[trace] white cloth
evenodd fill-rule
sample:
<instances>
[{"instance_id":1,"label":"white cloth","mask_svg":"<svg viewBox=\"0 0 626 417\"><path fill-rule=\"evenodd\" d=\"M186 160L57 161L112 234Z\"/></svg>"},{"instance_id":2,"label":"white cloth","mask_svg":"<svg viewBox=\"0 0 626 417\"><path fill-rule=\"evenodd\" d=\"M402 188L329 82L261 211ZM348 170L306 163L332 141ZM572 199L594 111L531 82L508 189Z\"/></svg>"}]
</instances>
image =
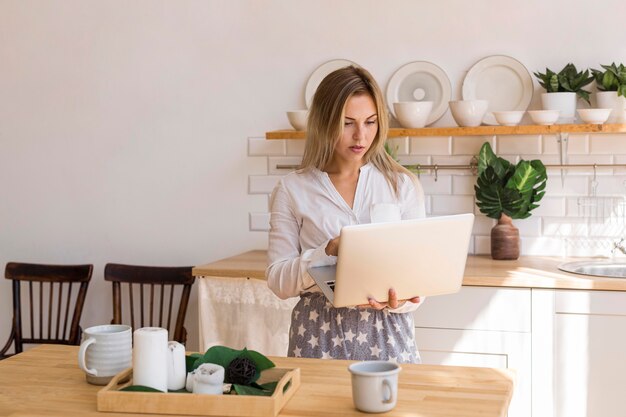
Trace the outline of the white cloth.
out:
<instances>
[{"instance_id":1,"label":"white cloth","mask_svg":"<svg viewBox=\"0 0 626 417\"><path fill-rule=\"evenodd\" d=\"M199 335L200 333L199 348L202 353L214 345L221 345L236 349L248 348L269 356L287 356L288 334L292 309L299 299L280 300L272 293L264 280L244 278L206 277L198 277Z\"/></svg>"},{"instance_id":2,"label":"white cloth","mask_svg":"<svg viewBox=\"0 0 626 417\"><path fill-rule=\"evenodd\" d=\"M382 173L371 164L367 164L361 167L352 209L351 209L335 188L327 174L317 169L311 169L292 172L280 179L271 196L270 205L271 212L268 255L269 263L266 273L269 288L282 299L298 296L305 292L319 292L319 289L306 271L311 266L331 265L336 263L336 257L326 255L325 249L329 240L339 236L341 228L347 225L371 223L370 210L374 204L386 203L399 205L402 219L411 219L425 217L424 192L418 180L414 181L405 174L401 175L398 186L399 190L397 197ZM408 302L398 308L390 311L396 313L414 311L419 305Z\"/></svg>"}]
</instances>

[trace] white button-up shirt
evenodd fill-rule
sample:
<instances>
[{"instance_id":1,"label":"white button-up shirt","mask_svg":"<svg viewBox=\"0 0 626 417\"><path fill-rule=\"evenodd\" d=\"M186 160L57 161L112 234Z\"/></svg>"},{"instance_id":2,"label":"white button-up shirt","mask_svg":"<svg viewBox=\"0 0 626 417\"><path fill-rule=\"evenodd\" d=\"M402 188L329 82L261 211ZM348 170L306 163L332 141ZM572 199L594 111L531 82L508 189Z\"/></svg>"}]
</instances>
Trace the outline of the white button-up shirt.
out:
<instances>
[{"instance_id":1,"label":"white button-up shirt","mask_svg":"<svg viewBox=\"0 0 626 417\"><path fill-rule=\"evenodd\" d=\"M371 223L370 210L374 204L385 203L398 204L402 220L425 217L424 193L419 181L411 179L408 175L402 173L399 179L397 196L381 172L370 163L361 167L352 209L350 208L331 182L328 174L315 168L293 172L284 176L275 187L270 200L269 265L266 271L269 288L282 299L298 296L302 293L321 291L307 272L308 267L336 264L336 256L327 256L325 249L329 241L339 235L342 227L348 225ZM418 305L408 302L393 311L398 313L415 310Z\"/></svg>"}]
</instances>

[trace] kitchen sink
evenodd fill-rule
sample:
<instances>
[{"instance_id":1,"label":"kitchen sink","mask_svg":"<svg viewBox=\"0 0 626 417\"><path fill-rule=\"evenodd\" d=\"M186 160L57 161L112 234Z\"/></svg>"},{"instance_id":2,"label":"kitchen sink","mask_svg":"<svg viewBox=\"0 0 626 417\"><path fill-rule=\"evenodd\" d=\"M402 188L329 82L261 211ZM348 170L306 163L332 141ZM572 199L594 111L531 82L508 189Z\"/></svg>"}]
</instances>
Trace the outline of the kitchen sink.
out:
<instances>
[{"instance_id":1,"label":"kitchen sink","mask_svg":"<svg viewBox=\"0 0 626 417\"><path fill-rule=\"evenodd\" d=\"M626 262L606 261L581 261L577 262L571 262L558 265L558 269L567 272L585 275L618 278L626 278Z\"/></svg>"}]
</instances>

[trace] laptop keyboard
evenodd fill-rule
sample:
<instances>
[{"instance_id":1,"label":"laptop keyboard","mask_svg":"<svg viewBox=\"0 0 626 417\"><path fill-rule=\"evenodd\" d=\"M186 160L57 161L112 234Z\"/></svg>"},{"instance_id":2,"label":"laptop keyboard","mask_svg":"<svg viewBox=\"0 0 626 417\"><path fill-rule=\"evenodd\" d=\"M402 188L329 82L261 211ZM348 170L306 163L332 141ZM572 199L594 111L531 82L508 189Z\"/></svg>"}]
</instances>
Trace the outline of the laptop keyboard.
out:
<instances>
[{"instance_id":1,"label":"laptop keyboard","mask_svg":"<svg viewBox=\"0 0 626 417\"><path fill-rule=\"evenodd\" d=\"M329 281L324 282L330 287L330 288L334 293L335 285L335 281L333 280Z\"/></svg>"}]
</instances>

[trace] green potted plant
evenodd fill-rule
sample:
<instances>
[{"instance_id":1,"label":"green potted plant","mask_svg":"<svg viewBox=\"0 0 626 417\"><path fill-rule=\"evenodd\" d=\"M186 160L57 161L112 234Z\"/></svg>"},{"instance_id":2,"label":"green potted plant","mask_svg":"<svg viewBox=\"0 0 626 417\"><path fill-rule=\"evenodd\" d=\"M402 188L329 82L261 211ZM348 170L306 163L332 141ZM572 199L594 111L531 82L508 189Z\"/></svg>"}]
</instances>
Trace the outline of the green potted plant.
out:
<instances>
[{"instance_id":1,"label":"green potted plant","mask_svg":"<svg viewBox=\"0 0 626 417\"><path fill-rule=\"evenodd\" d=\"M598 91L595 95L598 108L609 108L613 109L607 123L626 123L626 67L622 64L617 65L613 63L610 65L600 65L605 70L590 69L595 79Z\"/></svg>"},{"instance_id":2,"label":"green potted plant","mask_svg":"<svg viewBox=\"0 0 626 417\"><path fill-rule=\"evenodd\" d=\"M541 95L542 107L546 110L556 110L560 111L560 118L561 122L573 122L575 117L577 96L590 104L590 92L582 88L594 81L594 77L589 75L589 70L582 71L578 71L573 63L568 63L562 70L556 73L547 68L545 73L535 72L534 74L542 87L546 89L546 93Z\"/></svg>"},{"instance_id":3,"label":"green potted plant","mask_svg":"<svg viewBox=\"0 0 626 417\"><path fill-rule=\"evenodd\" d=\"M500 260L511 260L519 258L519 231L512 223L512 219L524 219L529 217L532 210L538 207L538 202L544 197L547 180L547 174L544 164L539 160L526 161L522 159L515 165L500 157L496 156L488 142L485 142L481 148L478 157L478 175L477 182L474 188L477 205L481 213L499 221L491 231L491 254L493 259Z\"/></svg>"}]
</instances>

